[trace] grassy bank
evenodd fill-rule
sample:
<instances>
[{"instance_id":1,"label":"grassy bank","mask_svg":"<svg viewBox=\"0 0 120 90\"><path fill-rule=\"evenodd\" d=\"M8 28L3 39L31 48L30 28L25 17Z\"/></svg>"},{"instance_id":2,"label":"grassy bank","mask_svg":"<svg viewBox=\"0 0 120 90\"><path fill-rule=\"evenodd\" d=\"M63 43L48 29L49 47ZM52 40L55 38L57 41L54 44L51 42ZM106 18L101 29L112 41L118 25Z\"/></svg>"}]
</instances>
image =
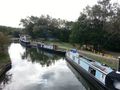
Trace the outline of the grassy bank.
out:
<instances>
[{"instance_id":1,"label":"grassy bank","mask_svg":"<svg viewBox=\"0 0 120 90\"><path fill-rule=\"evenodd\" d=\"M117 64L118 62L116 58L112 58L99 55L86 51L79 51L81 54L87 57L95 60L103 64L109 65L108 66L113 68L116 69L117 69Z\"/></svg>"},{"instance_id":2,"label":"grassy bank","mask_svg":"<svg viewBox=\"0 0 120 90\"><path fill-rule=\"evenodd\" d=\"M105 56L104 56L90 52L89 51L79 50L81 54L82 54L87 57L95 60L101 63L108 65L108 66L113 68L116 69L117 68L117 64L118 60L117 62L116 58ZM77 48L75 47L69 43L62 42L48 41L44 41L44 43L50 44L54 44L59 46L61 48L68 50L73 48ZM110 56L112 56L111 54Z\"/></svg>"},{"instance_id":3,"label":"grassy bank","mask_svg":"<svg viewBox=\"0 0 120 90\"><path fill-rule=\"evenodd\" d=\"M1 68L5 65L11 62L10 61L8 54L0 53L0 70L1 72Z\"/></svg>"},{"instance_id":4,"label":"grassy bank","mask_svg":"<svg viewBox=\"0 0 120 90\"><path fill-rule=\"evenodd\" d=\"M10 59L8 54L7 53L5 54L1 53L3 54L0 54L0 81L2 81L2 80L5 75L5 74L11 67Z\"/></svg>"},{"instance_id":5,"label":"grassy bank","mask_svg":"<svg viewBox=\"0 0 120 90\"><path fill-rule=\"evenodd\" d=\"M45 43L50 44L54 44L59 46L59 48L62 48L68 50L74 48L73 45L72 45L69 43L61 42L49 41L44 41Z\"/></svg>"},{"instance_id":6,"label":"grassy bank","mask_svg":"<svg viewBox=\"0 0 120 90\"><path fill-rule=\"evenodd\" d=\"M2 64L9 62L9 58L8 54L0 54L0 64L1 64L4 63Z\"/></svg>"}]
</instances>

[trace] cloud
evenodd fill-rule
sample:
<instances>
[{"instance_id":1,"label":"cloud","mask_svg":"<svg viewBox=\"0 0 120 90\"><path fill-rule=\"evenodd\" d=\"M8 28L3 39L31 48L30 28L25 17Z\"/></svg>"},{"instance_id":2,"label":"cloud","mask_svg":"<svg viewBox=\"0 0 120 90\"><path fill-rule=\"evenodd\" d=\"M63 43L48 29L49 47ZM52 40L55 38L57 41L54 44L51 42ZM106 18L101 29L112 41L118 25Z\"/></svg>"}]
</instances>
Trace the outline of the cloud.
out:
<instances>
[{"instance_id":1,"label":"cloud","mask_svg":"<svg viewBox=\"0 0 120 90\"><path fill-rule=\"evenodd\" d=\"M69 20L72 20L73 21L77 19L80 13L85 6L89 4L90 5L91 5L95 4L97 0L1 0L0 3L0 25L4 25L18 27L18 26L20 22L21 18L25 18L27 16L32 16L30 15L39 16L42 14L46 14L44 15L48 14L53 17L58 18Z\"/></svg>"}]
</instances>

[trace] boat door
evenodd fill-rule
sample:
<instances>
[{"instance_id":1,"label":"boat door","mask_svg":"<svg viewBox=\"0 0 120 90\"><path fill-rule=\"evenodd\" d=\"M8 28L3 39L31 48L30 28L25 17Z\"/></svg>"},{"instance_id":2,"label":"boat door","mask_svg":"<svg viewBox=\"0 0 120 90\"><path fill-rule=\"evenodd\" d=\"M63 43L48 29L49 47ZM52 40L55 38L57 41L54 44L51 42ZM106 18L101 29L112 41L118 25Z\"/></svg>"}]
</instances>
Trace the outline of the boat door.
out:
<instances>
[{"instance_id":1,"label":"boat door","mask_svg":"<svg viewBox=\"0 0 120 90\"><path fill-rule=\"evenodd\" d=\"M90 73L95 76L96 72L96 70L90 67L89 68L89 73Z\"/></svg>"}]
</instances>

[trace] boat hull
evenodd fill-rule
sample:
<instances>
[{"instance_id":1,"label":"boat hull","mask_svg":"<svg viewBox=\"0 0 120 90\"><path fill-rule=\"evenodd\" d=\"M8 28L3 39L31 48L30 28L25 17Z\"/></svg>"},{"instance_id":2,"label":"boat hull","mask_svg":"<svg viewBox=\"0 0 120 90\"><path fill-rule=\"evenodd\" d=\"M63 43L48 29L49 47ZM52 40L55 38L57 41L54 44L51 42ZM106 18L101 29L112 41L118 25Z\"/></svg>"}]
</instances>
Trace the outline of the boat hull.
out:
<instances>
[{"instance_id":1,"label":"boat hull","mask_svg":"<svg viewBox=\"0 0 120 90\"><path fill-rule=\"evenodd\" d=\"M83 79L84 78L90 83L95 86L96 90L108 90L108 88L102 83L91 74L84 69L82 67L72 60L70 58L66 57L66 60L69 64L70 62L70 64L82 77L83 75Z\"/></svg>"},{"instance_id":2,"label":"boat hull","mask_svg":"<svg viewBox=\"0 0 120 90\"><path fill-rule=\"evenodd\" d=\"M19 40L20 44L25 47L31 47L30 42L25 42L21 40Z\"/></svg>"},{"instance_id":3,"label":"boat hull","mask_svg":"<svg viewBox=\"0 0 120 90\"><path fill-rule=\"evenodd\" d=\"M49 53L54 53L62 55L65 55L66 53L66 51L63 51L51 49L45 48L38 45L37 44L38 49L40 49L44 51L51 52Z\"/></svg>"}]
</instances>

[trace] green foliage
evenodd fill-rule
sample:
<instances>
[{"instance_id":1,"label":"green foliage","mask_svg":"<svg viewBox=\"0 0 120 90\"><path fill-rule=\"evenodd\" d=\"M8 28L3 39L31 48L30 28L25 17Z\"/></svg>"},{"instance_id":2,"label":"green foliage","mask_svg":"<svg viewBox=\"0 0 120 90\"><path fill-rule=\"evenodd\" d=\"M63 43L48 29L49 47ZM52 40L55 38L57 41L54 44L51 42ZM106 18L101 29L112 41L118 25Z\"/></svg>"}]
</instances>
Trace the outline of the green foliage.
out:
<instances>
[{"instance_id":1,"label":"green foliage","mask_svg":"<svg viewBox=\"0 0 120 90\"><path fill-rule=\"evenodd\" d=\"M52 18L48 15L46 16L41 15L43 16L39 17L33 17L35 16L28 17L24 19L21 19L21 23L24 27L25 33L30 35L33 39L39 38L52 39L60 39L58 40L63 41L68 42L69 38L70 30L69 31L70 27L70 26L72 22L66 22L68 21Z\"/></svg>"},{"instance_id":2,"label":"green foliage","mask_svg":"<svg viewBox=\"0 0 120 90\"><path fill-rule=\"evenodd\" d=\"M92 46L93 46L93 49L99 51L103 49L113 50L114 51L120 51L120 8L118 4L114 3L115 4L110 3L110 0L99 0L98 4L97 4L92 7L87 6L84 10L80 15L78 19L74 24L72 28L72 30L70 36L70 42L73 43L77 43L81 45Z\"/></svg>"},{"instance_id":3,"label":"green foliage","mask_svg":"<svg viewBox=\"0 0 120 90\"><path fill-rule=\"evenodd\" d=\"M13 37L18 37L18 36L21 32L21 28L15 28L4 26L0 26L0 32L4 33L5 35L9 35Z\"/></svg>"},{"instance_id":4,"label":"green foliage","mask_svg":"<svg viewBox=\"0 0 120 90\"><path fill-rule=\"evenodd\" d=\"M8 50L9 40L8 36L10 36L14 37L14 35L19 35L15 32L20 30L21 29L15 28L4 26L0 26L0 67L3 65L5 65L10 62L9 55L8 54Z\"/></svg>"}]
</instances>

